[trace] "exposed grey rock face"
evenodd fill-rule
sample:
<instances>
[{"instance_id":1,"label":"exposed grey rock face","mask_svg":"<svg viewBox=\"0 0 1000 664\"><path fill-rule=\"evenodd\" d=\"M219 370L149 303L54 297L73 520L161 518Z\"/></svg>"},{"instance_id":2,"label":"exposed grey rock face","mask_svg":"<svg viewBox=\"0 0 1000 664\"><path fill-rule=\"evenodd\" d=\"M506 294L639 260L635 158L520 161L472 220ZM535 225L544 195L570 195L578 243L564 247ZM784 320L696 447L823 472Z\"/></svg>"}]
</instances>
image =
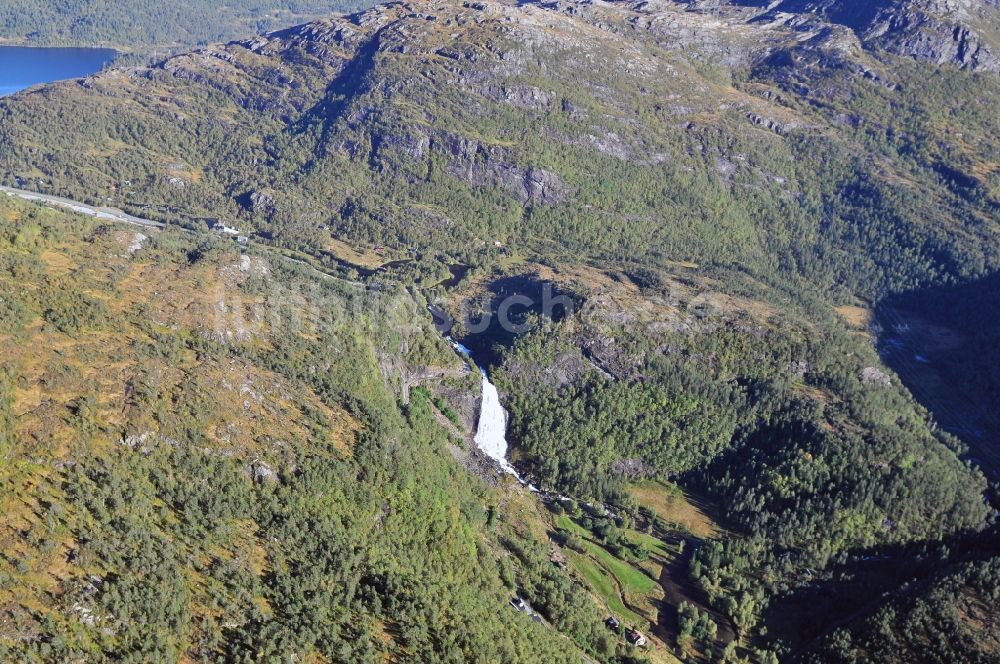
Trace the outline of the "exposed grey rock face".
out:
<instances>
[{"instance_id":1,"label":"exposed grey rock face","mask_svg":"<svg viewBox=\"0 0 1000 664\"><path fill-rule=\"evenodd\" d=\"M875 367L866 367L861 372L860 377L862 382L867 385L872 385L884 387L889 387L892 383L891 379L886 373Z\"/></svg>"},{"instance_id":2,"label":"exposed grey rock face","mask_svg":"<svg viewBox=\"0 0 1000 664\"><path fill-rule=\"evenodd\" d=\"M249 465L249 470L254 481L259 484L265 484L274 483L279 480L277 473L273 470L264 462L257 460Z\"/></svg>"},{"instance_id":3,"label":"exposed grey rock face","mask_svg":"<svg viewBox=\"0 0 1000 664\"><path fill-rule=\"evenodd\" d=\"M766 16L773 19L789 14L814 15L851 28L868 48L879 49L925 61L941 64L949 63L967 68L1000 72L1000 46L995 35L1000 24L1000 3L996 0L876 0L869 2L840 2L833 0L785 0L767 9Z\"/></svg>"},{"instance_id":4,"label":"exposed grey rock face","mask_svg":"<svg viewBox=\"0 0 1000 664\"><path fill-rule=\"evenodd\" d=\"M633 480L653 475L656 470L641 459L633 458L624 458L616 461L611 468L613 474L623 476L629 480Z\"/></svg>"},{"instance_id":5,"label":"exposed grey rock face","mask_svg":"<svg viewBox=\"0 0 1000 664\"><path fill-rule=\"evenodd\" d=\"M548 107L552 102L552 94L533 86L526 86L518 85L504 88L502 92L504 99L517 107L534 110L540 110Z\"/></svg>"},{"instance_id":6,"label":"exposed grey rock face","mask_svg":"<svg viewBox=\"0 0 1000 664\"><path fill-rule=\"evenodd\" d=\"M522 179L522 189L515 191L524 202L538 202L548 204L555 204L564 200L569 192L569 188L564 184L557 174L537 167L532 167L524 172Z\"/></svg>"},{"instance_id":7,"label":"exposed grey rock face","mask_svg":"<svg viewBox=\"0 0 1000 664\"><path fill-rule=\"evenodd\" d=\"M800 360L798 361L794 361L789 364L789 373L797 378L803 378L810 369L810 363Z\"/></svg>"},{"instance_id":8,"label":"exposed grey rock face","mask_svg":"<svg viewBox=\"0 0 1000 664\"><path fill-rule=\"evenodd\" d=\"M867 29L864 35L866 42L876 44L892 52L940 64L951 63L973 69L980 69L1000 72L1000 53L979 33L972 28L950 17L937 17L919 11L912 12L880 14L875 23Z\"/></svg>"},{"instance_id":9,"label":"exposed grey rock face","mask_svg":"<svg viewBox=\"0 0 1000 664\"><path fill-rule=\"evenodd\" d=\"M128 255L131 256L141 250L148 240L148 236L138 232L135 232L127 248Z\"/></svg>"},{"instance_id":10,"label":"exposed grey rock face","mask_svg":"<svg viewBox=\"0 0 1000 664\"><path fill-rule=\"evenodd\" d=\"M251 210L257 214L272 214L276 208L275 200L272 196L264 192L256 191L250 194L249 201Z\"/></svg>"},{"instance_id":11,"label":"exposed grey rock face","mask_svg":"<svg viewBox=\"0 0 1000 664\"><path fill-rule=\"evenodd\" d=\"M419 131L409 128L399 133L387 134L380 134L373 137L373 148L377 154L384 151L395 152L414 160L424 159L430 146L430 140L427 135Z\"/></svg>"},{"instance_id":12,"label":"exposed grey rock face","mask_svg":"<svg viewBox=\"0 0 1000 664\"><path fill-rule=\"evenodd\" d=\"M510 154L506 149L484 144L477 140L447 134L442 141L449 159L447 170L450 174L463 180L476 187L488 184L499 184L515 195L522 204L537 203L553 205L562 202L573 192L556 173L537 167L524 167L512 163Z\"/></svg>"}]
</instances>

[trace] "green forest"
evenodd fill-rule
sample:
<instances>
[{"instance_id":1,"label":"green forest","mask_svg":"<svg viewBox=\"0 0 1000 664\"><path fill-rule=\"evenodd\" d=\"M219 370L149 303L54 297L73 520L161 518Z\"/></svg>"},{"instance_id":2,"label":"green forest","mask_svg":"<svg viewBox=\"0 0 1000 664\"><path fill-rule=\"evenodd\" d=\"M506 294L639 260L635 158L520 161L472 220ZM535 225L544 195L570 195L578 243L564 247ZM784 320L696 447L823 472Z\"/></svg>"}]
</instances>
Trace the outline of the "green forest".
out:
<instances>
[{"instance_id":1,"label":"green forest","mask_svg":"<svg viewBox=\"0 0 1000 664\"><path fill-rule=\"evenodd\" d=\"M158 49L160 53L184 46L193 46L246 37L316 19L334 12L356 10L373 3L356 0L230 0L226 2L215 0L184 0L173 2L93 0L73 0L58 2L39 0L12 0L0 6L0 41L37 46L112 46L127 51Z\"/></svg>"},{"instance_id":2,"label":"green forest","mask_svg":"<svg viewBox=\"0 0 1000 664\"><path fill-rule=\"evenodd\" d=\"M167 225L141 241L131 230L4 200L0 217L0 428L8 522L0 580L10 627L0 640L14 659L401 661L832 662L996 661L998 472L997 275L1000 270L1000 81L994 73L866 49L840 31L747 20L748 8L611 3L434 2L387 5L242 42L212 45L143 67L37 88L0 101L0 183L112 207ZM533 492L487 463L473 448L480 388L475 366L456 355L432 325L432 312L459 320L451 332L488 371L508 412L508 457ZM532 300L514 316L525 329L503 330L495 320L511 294ZM547 287L570 304L554 316L537 304ZM219 223L239 229L244 249L209 230ZM226 30L224 11L197 30Z\"/></svg>"},{"instance_id":3,"label":"green forest","mask_svg":"<svg viewBox=\"0 0 1000 664\"><path fill-rule=\"evenodd\" d=\"M730 302L708 318L684 297L649 319L633 315L636 297L613 297L614 290L590 294L593 304L562 323L540 325L503 354L496 380L510 407L515 458L530 480L565 493L630 509L629 485L639 476L675 480L710 500L730 536L697 544L686 570L705 603L730 620L740 635L770 634L784 641L783 656L795 653L830 616L813 612L811 621L791 621L801 593L923 549L988 527L992 520L985 476L961 457L967 448L956 438L934 426L927 413L900 384L877 378L870 368L880 365L876 351L817 299L782 308L780 318L759 318L761 300ZM722 293L736 289L717 285L727 279L747 285L740 277L717 272L712 279ZM997 591L995 580L986 583L986 596ZM758 291L765 302L776 294ZM878 584L892 585L882 573ZM614 288L632 290L627 281Z\"/></svg>"},{"instance_id":4,"label":"green forest","mask_svg":"<svg viewBox=\"0 0 1000 664\"><path fill-rule=\"evenodd\" d=\"M580 651L614 661L617 649L581 585L547 563L542 544L513 530L493 490L457 465L447 448L461 445L440 425L428 390L400 392L404 366L383 371L380 358L398 356L406 366L461 365L432 329L398 316L420 309L420 297L405 290L362 290L288 261L252 255L252 271L228 242L171 232L152 235L131 251L137 231L0 200L0 274L5 312L0 373L3 460L0 466L0 499L4 506L0 591L5 609L1 649L4 660L255 661L293 654L310 661L380 661L389 656L421 661L578 661ZM510 609L509 598L528 591L536 609L566 637ZM269 312L247 337L229 337L227 327L243 325L260 306ZM215 297L230 304L222 318L211 316ZM154 291L169 281L170 292Z\"/></svg>"}]
</instances>

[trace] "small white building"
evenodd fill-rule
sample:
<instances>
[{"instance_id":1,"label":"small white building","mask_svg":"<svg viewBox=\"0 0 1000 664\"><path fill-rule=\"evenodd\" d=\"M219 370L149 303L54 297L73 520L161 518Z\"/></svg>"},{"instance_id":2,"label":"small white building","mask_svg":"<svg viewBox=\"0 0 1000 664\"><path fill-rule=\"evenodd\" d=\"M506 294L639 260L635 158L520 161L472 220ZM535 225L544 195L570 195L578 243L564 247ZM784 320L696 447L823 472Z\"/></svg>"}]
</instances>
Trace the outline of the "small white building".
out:
<instances>
[{"instance_id":1,"label":"small white building","mask_svg":"<svg viewBox=\"0 0 1000 664\"><path fill-rule=\"evenodd\" d=\"M208 220L211 230L221 235L226 235L236 237L243 235L246 235L246 233L234 227L230 227L221 221L215 220Z\"/></svg>"}]
</instances>

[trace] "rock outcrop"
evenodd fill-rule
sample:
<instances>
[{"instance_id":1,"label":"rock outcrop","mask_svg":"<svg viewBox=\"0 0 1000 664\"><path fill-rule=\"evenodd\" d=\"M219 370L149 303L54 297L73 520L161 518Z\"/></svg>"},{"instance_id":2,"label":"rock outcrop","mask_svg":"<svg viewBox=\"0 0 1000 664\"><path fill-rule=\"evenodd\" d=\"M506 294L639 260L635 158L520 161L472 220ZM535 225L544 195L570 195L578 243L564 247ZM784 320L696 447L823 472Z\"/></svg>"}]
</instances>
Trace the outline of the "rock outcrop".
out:
<instances>
[{"instance_id":1,"label":"rock outcrop","mask_svg":"<svg viewBox=\"0 0 1000 664\"><path fill-rule=\"evenodd\" d=\"M786 0L770 8L765 15L773 19L788 18L791 14L801 21L802 17L817 16L836 24L847 26L856 33L867 48L878 49L932 63L956 65L965 68L1000 72L1000 44L996 36L1000 20L1000 3L995 0L878 0L863 3L839 2L832 0Z\"/></svg>"}]
</instances>

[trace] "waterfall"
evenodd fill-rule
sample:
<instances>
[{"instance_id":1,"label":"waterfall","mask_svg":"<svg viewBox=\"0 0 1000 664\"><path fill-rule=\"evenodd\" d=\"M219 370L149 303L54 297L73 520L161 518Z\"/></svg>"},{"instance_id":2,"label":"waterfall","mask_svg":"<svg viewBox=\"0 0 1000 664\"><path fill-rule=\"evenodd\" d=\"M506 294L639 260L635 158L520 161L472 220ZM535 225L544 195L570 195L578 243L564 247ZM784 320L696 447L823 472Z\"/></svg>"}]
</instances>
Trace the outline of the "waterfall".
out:
<instances>
[{"instance_id":1,"label":"waterfall","mask_svg":"<svg viewBox=\"0 0 1000 664\"><path fill-rule=\"evenodd\" d=\"M496 387L491 383L485 370L480 367L480 372L482 376L482 402L477 430L474 441L477 446L488 456L496 461L504 471L516 476L516 472L506 459L507 447L506 435L507 421L507 413L500 403Z\"/></svg>"},{"instance_id":2,"label":"waterfall","mask_svg":"<svg viewBox=\"0 0 1000 664\"><path fill-rule=\"evenodd\" d=\"M490 381L485 369L477 365L482 378L482 393L480 415L474 441L477 447L490 458L497 462L503 471L513 476L523 485L533 492L537 493L538 489L523 479L506 459L508 445L506 440L507 420L507 413L501 405L496 387ZM456 351L467 358L472 359L472 353L470 349L447 336L446 339Z\"/></svg>"}]
</instances>

